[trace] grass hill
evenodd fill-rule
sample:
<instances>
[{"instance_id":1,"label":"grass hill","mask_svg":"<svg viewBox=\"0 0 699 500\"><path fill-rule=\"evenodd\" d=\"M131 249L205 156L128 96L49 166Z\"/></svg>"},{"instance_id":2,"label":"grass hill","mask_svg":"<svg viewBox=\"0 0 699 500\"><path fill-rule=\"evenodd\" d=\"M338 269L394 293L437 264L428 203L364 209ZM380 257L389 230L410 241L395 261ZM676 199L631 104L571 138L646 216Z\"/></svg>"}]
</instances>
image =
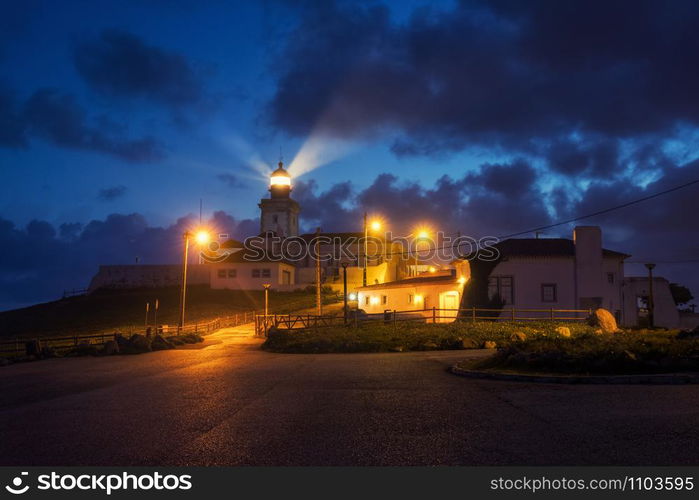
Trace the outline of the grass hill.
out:
<instances>
[{"instance_id":1,"label":"grass hill","mask_svg":"<svg viewBox=\"0 0 699 500\"><path fill-rule=\"evenodd\" d=\"M124 331L143 329L145 320L145 304L150 301L149 323L153 325L153 303L159 299L158 324L176 325L179 317L179 287L158 288L123 290L99 290L90 294L62 299L25 308L0 312L0 337L46 336L112 332L118 329ZM264 308L264 291L213 290L205 286L190 286L187 292L186 322L204 321L241 312L256 310L262 312ZM270 313L283 313L313 307L315 300L314 293L305 291L293 292L273 292L269 294ZM325 302L334 301L334 297L326 296Z\"/></svg>"}]
</instances>

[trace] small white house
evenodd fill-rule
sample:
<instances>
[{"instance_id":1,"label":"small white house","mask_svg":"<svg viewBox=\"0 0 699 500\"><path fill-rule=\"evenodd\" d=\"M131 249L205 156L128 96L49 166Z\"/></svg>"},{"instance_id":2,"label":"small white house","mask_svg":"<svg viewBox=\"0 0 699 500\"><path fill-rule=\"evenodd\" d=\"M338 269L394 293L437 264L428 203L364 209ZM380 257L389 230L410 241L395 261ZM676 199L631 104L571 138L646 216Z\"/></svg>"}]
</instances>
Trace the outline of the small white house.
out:
<instances>
[{"instance_id":1,"label":"small white house","mask_svg":"<svg viewBox=\"0 0 699 500\"><path fill-rule=\"evenodd\" d=\"M573 239L554 238L528 239L508 239L494 245L500 255L496 265L489 274L488 293L490 298L499 297L506 308L535 309L591 309L602 307L612 312L619 322L623 322L623 309L622 286L624 275L624 260L630 255L602 248L601 229L596 226L582 226L574 228Z\"/></svg>"},{"instance_id":2,"label":"small white house","mask_svg":"<svg viewBox=\"0 0 699 500\"><path fill-rule=\"evenodd\" d=\"M468 262L464 261L455 266L457 268L438 271L400 280L378 284L358 288L358 308L370 314L383 312L388 310L397 311L415 311L427 317L433 316L433 308L440 310L436 314L438 321L450 321L456 317L461 301L464 288L470 277L470 269Z\"/></svg>"}]
</instances>

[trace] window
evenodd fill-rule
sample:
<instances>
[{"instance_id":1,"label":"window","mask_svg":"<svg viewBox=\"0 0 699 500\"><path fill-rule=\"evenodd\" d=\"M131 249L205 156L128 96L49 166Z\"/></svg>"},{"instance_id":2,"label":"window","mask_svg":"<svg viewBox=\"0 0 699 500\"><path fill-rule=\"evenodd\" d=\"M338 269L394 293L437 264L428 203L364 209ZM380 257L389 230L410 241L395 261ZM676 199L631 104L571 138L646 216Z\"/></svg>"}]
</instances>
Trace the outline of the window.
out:
<instances>
[{"instance_id":1,"label":"window","mask_svg":"<svg viewBox=\"0 0 699 500\"><path fill-rule=\"evenodd\" d=\"M414 302L414 296L413 294L409 294L408 297L408 302L409 304L413 304Z\"/></svg>"},{"instance_id":2,"label":"window","mask_svg":"<svg viewBox=\"0 0 699 500\"><path fill-rule=\"evenodd\" d=\"M541 284L541 298L542 302L557 302L557 288L556 284Z\"/></svg>"},{"instance_id":3,"label":"window","mask_svg":"<svg viewBox=\"0 0 699 500\"><path fill-rule=\"evenodd\" d=\"M271 270L268 268L266 268L261 270L261 275L263 278L267 278L271 277Z\"/></svg>"},{"instance_id":4,"label":"window","mask_svg":"<svg viewBox=\"0 0 699 500\"><path fill-rule=\"evenodd\" d=\"M278 223L278 215L274 214L276 215L273 215L273 223Z\"/></svg>"},{"instance_id":5,"label":"window","mask_svg":"<svg viewBox=\"0 0 699 500\"><path fill-rule=\"evenodd\" d=\"M509 276L490 276L488 283L488 296L490 300L498 298L506 304L514 304L513 285L513 277Z\"/></svg>"},{"instance_id":6,"label":"window","mask_svg":"<svg viewBox=\"0 0 699 500\"><path fill-rule=\"evenodd\" d=\"M369 305L370 303L370 298L367 294L367 296L365 296L365 305Z\"/></svg>"},{"instance_id":7,"label":"window","mask_svg":"<svg viewBox=\"0 0 699 500\"><path fill-rule=\"evenodd\" d=\"M607 279L609 284L614 284L615 280L615 274L611 272L607 273Z\"/></svg>"},{"instance_id":8,"label":"window","mask_svg":"<svg viewBox=\"0 0 699 500\"><path fill-rule=\"evenodd\" d=\"M225 278L226 276L226 270L224 269L219 269L217 272L218 279L219 278Z\"/></svg>"},{"instance_id":9,"label":"window","mask_svg":"<svg viewBox=\"0 0 699 500\"><path fill-rule=\"evenodd\" d=\"M228 278L236 278L237 274L237 270L235 269L228 269L228 273L227 274Z\"/></svg>"},{"instance_id":10,"label":"window","mask_svg":"<svg viewBox=\"0 0 699 500\"><path fill-rule=\"evenodd\" d=\"M283 270L282 273L282 284L291 284L291 272L286 270Z\"/></svg>"},{"instance_id":11,"label":"window","mask_svg":"<svg viewBox=\"0 0 699 500\"><path fill-rule=\"evenodd\" d=\"M387 303L387 297L386 295L382 295L381 300L383 305L386 305Z\"/></svg>"},{"instance_id":12,"label":"window","mask_svg":"<svg viewBox=\"0 0 699 500\"><path fill-rule=\"evenodd\" d=\"M260 269L253 269L252 272L252 277L255 278L259 278L260 276Z\"/></svg>"}]
</instances>

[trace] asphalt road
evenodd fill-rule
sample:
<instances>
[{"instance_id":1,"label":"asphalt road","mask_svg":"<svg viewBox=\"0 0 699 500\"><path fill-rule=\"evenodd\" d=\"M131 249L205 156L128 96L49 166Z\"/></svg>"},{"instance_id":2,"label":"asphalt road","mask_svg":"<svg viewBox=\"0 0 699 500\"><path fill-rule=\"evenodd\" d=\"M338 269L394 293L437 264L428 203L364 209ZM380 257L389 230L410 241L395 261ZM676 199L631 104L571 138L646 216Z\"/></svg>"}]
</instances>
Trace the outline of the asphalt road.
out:
<instances>
[{"instance_id":1,"label":"asphalt road","mask_svg":"<svg viewBox=\"0 0 699 500\"><path fill-rule=\"evenodd\" d=\"M338 355L286 355L261 352L257 341L244 329L227 329L212 335L203 347L133 356L62 359L0 367L0 465L445 465L449 464L578 465L592 464L647 465L698 464L699 456L699 386L572 386L529 384L465 379L448 374L445 369L456 360L484 353L463 351Z\"/></svg>"}]
</instances>

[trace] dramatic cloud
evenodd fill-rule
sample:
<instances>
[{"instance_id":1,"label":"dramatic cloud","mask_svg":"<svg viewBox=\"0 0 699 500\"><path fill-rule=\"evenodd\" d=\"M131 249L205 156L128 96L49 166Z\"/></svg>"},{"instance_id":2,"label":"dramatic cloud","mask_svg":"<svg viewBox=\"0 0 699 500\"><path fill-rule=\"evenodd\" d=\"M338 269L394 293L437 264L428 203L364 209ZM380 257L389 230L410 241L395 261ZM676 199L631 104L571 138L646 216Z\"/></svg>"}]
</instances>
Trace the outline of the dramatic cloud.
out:
<instances>
[{"instance_id":1,"label":"dramatic cloud","mask_svg":"<svg viewBox=\"0 0 699 500\"><path fill-rule=\"evenodd\" d=\"M34 134L62 147L95 151L112 155L131 162L149 162L161 159L163 155L160 144L152 137L133 139L126 138L119 134L113 133L111 124L102 122L91 123L85 110L77 102L74 96L52 89L47 88L36 91L25 103L23 116L29 130Z\"/></svg>"},{"instance_id":2,"label":"dramatic cloud","mask_svg":"<svg viewBox=\"0 0 699 500\"><path fill-rule=\"evenodd\" d=\"M83 226L79 224L63 224L57 229L46 221L32 221L23 228L17 227L10 221L0 218L0 244L3 249L3 257L0 261L0 310L59 298L64 290L85 288L101 264L135 264L137 256L141 264L179 263L181 258L182 233L199 222L195 216L182 217L169 227L152 227L141 214L113 214L102 220L94 220ZM218 233L226 233L236 238L242 239L259 231L259 221L247 220L237 220L222 212L216 212L206 224Z\"/></svg>"},{"instance_id":3,"label":"dramatic cloud","mask_svg":"<svg viewBox=\"0 0 699 500\"><path fill-rule=\"evenodd\" d=\"M98 193L98 198L103 201L112 201L121 197L122 197L126 194L127 188L124 186L120 185L107 188L100 189Z\"/></svg>"},{"instance_id":4,"label":"dramatic cloud","mask_svg":"<svg viewBox=\"0 0 699 500\"><path fill-rule=\"evenodd\" d=\"M124 97L139 97L170 106L179 107L197 103L204 97L203 85L195 71L182 55L151 46L132 34L116 30L105 30L98 39L81 43L76 47L74 55L75 66L83 78L95 89L106 94Z\"/></svg>"},{"instance_id":5,"label":"dramatic cloud","mask_svg":"<svg viewBox=\"0 0 699 500\"><path fill-rule=\"evenodd\" d=\"M404 25L393 22L384 6L315 2L300 15L300 21L282 47L279 62L282 72L269 108L273 125L300 137L320 128L326 134L342 137L398 136L392 148L397 155L436 154L473 147L491 147L549 158L553 168L567 174L609 175L617 155L618 141L631 139L643 144L674 136L677 126L699 126L699 103L694 97L699 84L699 39L688 34L699 31L699 3L678 1L664 6L653 2L596 1L463 2L446 11L424 8L416 10Z\"/></svg>"}]
</instances>

